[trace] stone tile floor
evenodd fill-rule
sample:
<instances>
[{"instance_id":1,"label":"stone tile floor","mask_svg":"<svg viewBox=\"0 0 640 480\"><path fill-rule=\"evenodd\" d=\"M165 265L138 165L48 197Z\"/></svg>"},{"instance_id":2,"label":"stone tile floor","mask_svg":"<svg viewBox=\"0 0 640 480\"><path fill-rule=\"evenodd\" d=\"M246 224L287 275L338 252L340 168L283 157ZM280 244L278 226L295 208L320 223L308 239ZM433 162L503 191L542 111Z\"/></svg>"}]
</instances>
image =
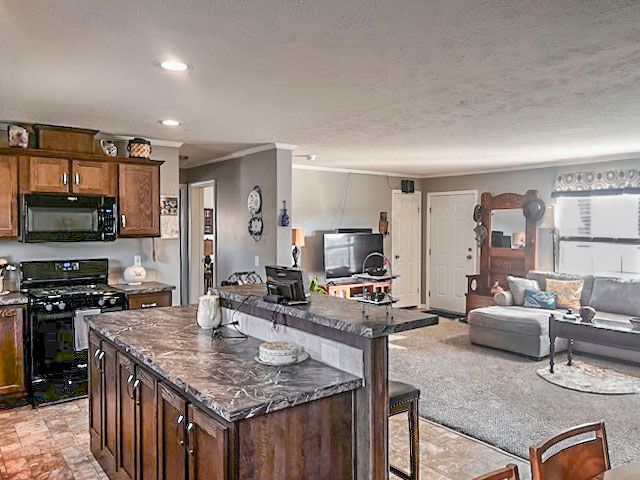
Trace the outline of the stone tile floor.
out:
<instances>
[{"instance_id":1,"label":"stone tile floor","mask_svg":"<svg viewBox=\"0 0 640 480\"><path fill-rule=\"evenodd\" d=\"M76 480L103 479L107 478L89 451L88 416L88 401L84 399L32 410L29 406L0 412L0 479L23 480L31 479ZM510 462L518 463L524 478L528 478L528 465L524 462L484 444L427 421L421 419L421 480L468 480L479 474L505 465ZM390 454L392 463L406 470L408 463L408 439L406 415L398 415L390 419Z\"/></svg>"}]
</instances>

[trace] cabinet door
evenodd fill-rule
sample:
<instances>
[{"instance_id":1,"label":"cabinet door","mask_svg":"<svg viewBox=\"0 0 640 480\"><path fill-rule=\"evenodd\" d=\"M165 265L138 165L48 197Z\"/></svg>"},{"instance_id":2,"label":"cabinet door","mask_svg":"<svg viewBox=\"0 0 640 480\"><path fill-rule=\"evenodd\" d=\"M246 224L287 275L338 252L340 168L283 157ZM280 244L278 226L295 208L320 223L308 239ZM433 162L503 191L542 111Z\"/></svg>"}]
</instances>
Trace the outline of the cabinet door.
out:
<instances>
[{"instance_id":1,"label":"cabinet door","mask_svg":"<svg viewBox=\"0 0 640 480\"><path fill-rule=\"evenodd\" d=\"M118 400L116 405L117 411L117 430L118 444L117 467L121 475L125 478L131 479L135 478L135 414L134 385L136 381L134 373L134 363L121 353L117 351L117 370L118 374L117 395Z\"/></svg>"},{"instance_id":2,"label":"cabinet door","mask_svg":"<svg viewBox=\"0 0 640 480\"><path fill-rule=\"evenodd\" d=\"M184 447L185 437L186 411L186 403L184 399L159 382L158 387L158 446L159 478L163 480L177 480L186 478L186 451Z\"/></svg>"},{"instance_id":3,"label":"cabinet door","mask_svg":"<svg viewBox=\"0 0 640 480\"><path fill-rule=\"evenodd\" d=\"M135 390L137 422L136 420L137 432L137 478L141 480L157 480L157 419L158 418L156 405L157 397L157 381L151 374L139 366L136 366L136 380L139 381Z\"/></svg>"},{"instance_id":4,"label":"cabinet door","mask_svg":"<svg viewBox=\"0 0 640 480\"><path fill-rule=\"evenodd\" d=\"M129 309L142 309L171 306L172 302L172 291L166 291L164 292L152 293L132 294L128 296L128 301Z\"/></svg>"},{"instance_id":5,"label":"cabinet door","mask_svg":"<svg viewBox=\"0 0 640 480\"><path fill-rule=\"evenodd\" d=\"M109 161L94 161L72 160L72 189L73 193L88 195L95 195L115 197L117 194L117 164Z\"/></svg>"},{"instance_id":6,"label":"cabinet door","mask_svg":"<svg viewBox=\"0 0 640 480\"><path fill-rule=\"evenodd\" d=\"M103 444L102 431L103 409L103 394L102 361L105 355L100 348L100 340L92 331L89 336L89 418L90 440L91 450L95 457L102 449Z\"/></svg>"},{"instance_id":7,"label":"cabinet door","mask_svg":"<svg viewBox=\"0 0 640 480\"><path fill-rule=\"evenodd\" d=\"M30 192L43 193L69 193L69 161L66 159L39 157L29 157L29 183L28 188Z\"/></svg>"},{"instance_id":8,"label":"cabinet door","mask_svg":"<svg viewBox=\"0 0 640 480\"><path fill-rule=\"evenodd\" d=\"M120 223L119 236L124 237L128 236L135 237L144 236L148 237L160 235L160 222L159 209L160 205L159 186L160 174L158 165L138 164L123 164L119 165L119 195Z\"/></svg>"},{"instance_id":9,"label":"cabinet door","mask_svg":"<svg viewBox=\"0 0 640 480\"><path fill-rule=\"evenodd\" d=\"M117 413L116 409L117 393L117 361L115 348L104 340L101 344L101 350L105 353L102 364L103 374L104 405L103 430L103 446L105 455L109 464L115 466L117 439L117 432L116 428L117 422Z\"/></svg>"},{"instance_id":10,"label":"cabinet door","mask_svg":"<svg viewBox=\"0 0 640 480\"><path fill-rule=\"evenodd\" d=\"M3 188L0 188L0 237L5 238L17 237L18 233L18 209L17 205L18 191L18 166L17 158L13 156L0 156L0 184Z\"/></svg>"},{"instance_id":11,"label":"cabinet door","mask_svg":"<svg viewBox=\"0 0 640 480\"><path fill-rule=\"evenodd\" d=\"M227 429L212 418L190 404L188 410L188 422L186 427L189 476L189 480L223 480L227 478Z\"/></svg>"},{"instance_id":12,"label":"cabinet door","mask_svg":"<svg viewBox=\"0 0 640 480\"><path fill-rule=\"evenodd\" d=\"M23 348L23 317L21 308L9 307L2 307L0 310L0 396L15 397L20 396L25 392L24 379Z\"/></svg>"}]
</instances>

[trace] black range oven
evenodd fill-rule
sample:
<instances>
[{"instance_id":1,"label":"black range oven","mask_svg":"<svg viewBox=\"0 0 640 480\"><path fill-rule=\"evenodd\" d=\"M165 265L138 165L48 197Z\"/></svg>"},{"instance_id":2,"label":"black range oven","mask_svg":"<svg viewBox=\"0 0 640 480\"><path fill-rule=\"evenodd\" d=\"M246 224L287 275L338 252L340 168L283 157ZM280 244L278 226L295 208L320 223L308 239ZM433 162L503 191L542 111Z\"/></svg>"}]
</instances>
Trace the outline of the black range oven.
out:
<instances>
[{"instance_id":1,"label":"black range oven","mask_svg":"<svg viewBox=\"0 0 640 480\"><path fill-rule=\"evenodd\" d=\"M112 241L116 240L117 216L115 199L111 197L104 197L45 194L30 194L22 196L21 241L26 242L62 242L85 241Z\"/></svg>"},{"instance_id":2,"label":"black range oven","mask_svg":"<svg viewBox=\"0 0 640 480\"><path fill-rule=\"evenodd\" d=\"M29 298L27 309L27 356L28 374L31 399L37 404L54 402L87 395L88 368L88 338L83 316L124 309L125 295L107 285L108 263L106 259L93 260L25 262L21 264L22 285Z\"/></svg>"}]
</instances>

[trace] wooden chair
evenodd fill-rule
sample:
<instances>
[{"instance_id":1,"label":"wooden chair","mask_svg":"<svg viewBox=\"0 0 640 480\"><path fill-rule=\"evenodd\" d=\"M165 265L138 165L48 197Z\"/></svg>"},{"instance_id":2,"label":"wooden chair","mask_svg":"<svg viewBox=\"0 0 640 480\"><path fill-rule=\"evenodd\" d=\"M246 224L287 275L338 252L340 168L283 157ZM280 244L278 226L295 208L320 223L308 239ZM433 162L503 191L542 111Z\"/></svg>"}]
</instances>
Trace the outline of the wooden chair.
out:
<instances>
[{"instance_id":1,"label":"wooden chair","mask_svg":"<svg viewBox=\"0 0 640 480\"><path fill-rule=\"evenodd\" d=\"M604 422L599 422L575 427L565 431L547 440L535 447L530 447L530 458L533 480L590 480L594 477L610 469L610 462ZM583 434L594 434L595 438L580 441L558 451L543 459L546 452L562 442Z\"/></svg>"},{"instance_id":2,"label":"wooden chair","mask_svg":"<svg viewBox=\"0 0 640 480\"><path fill-rule=\"evenodd\" d=\"M515 464L508 464L505 468L499 469L477 477L472 480L520 480L518 468Z\"/></svg>"},{"instance_id":3,"label":"wooden chair","mask_svg":"<svg viewBox=\"0 0 640 480\"><path fill-rule=\"evenodd\" d=\"M419 424L418 403L420 396L420 390L412 385L397 381L389 380L389 416L391 416L406 412L408 415L410 451L410 470L408 473L394 466L390 465L390 471L397 476L404 480L419 480Z\"/></svg>"}]
</instances>

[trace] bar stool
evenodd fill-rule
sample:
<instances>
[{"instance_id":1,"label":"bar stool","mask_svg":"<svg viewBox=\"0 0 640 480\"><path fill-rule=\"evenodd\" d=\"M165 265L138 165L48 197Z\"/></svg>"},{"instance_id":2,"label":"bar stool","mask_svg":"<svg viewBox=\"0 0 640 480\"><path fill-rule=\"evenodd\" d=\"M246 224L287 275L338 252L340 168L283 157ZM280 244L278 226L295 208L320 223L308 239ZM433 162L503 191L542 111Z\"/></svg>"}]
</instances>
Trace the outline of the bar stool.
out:
<instances>
[{"instance_id":1,"label":"bar stool","mask_svg":"<svg viewBox=\"0 0 640 480\"><path fill-rule=\"evenodd\" d=\"M389 392L389 417L398 414L407 412L408 416L410 443L410 473L407 473L393 466L390 466L390 471L397 476L405 480L418 480L419 476L419 426L418 403L420 395L420 390L414 386L406 383L389 380L388 384Z\"/></svg>"}]
</instances>

